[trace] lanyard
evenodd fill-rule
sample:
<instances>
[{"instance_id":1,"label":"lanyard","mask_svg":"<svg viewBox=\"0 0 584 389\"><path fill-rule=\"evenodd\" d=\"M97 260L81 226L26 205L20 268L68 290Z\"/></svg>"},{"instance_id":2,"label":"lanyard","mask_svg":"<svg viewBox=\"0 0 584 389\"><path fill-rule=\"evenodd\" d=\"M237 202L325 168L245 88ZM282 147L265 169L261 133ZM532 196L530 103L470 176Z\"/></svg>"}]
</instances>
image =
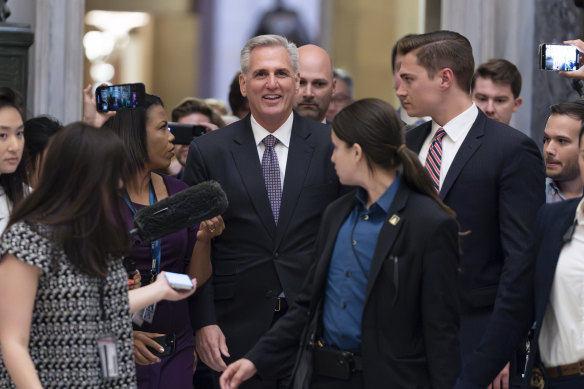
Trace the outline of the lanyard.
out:
<instances>
[{"instance_id":1,"label":"lanyard","mask_svg":"<svg viewBox=\"0 0 584 389\"><path fill-rule=\"evenodd\" d=\"M154 282L157 275L160 271L161 253L161 238L150 242L151 246L151 256L152 260L151 271L151 281L149 282ZM149 195L150 205L155 204L157 200L156 196L151 179L149 187ZM126 191L124 194L124 199L129 208L134 216L136 214L136 210L131 201L130 200L129 196Z\"/></svg>"}]
</instances>

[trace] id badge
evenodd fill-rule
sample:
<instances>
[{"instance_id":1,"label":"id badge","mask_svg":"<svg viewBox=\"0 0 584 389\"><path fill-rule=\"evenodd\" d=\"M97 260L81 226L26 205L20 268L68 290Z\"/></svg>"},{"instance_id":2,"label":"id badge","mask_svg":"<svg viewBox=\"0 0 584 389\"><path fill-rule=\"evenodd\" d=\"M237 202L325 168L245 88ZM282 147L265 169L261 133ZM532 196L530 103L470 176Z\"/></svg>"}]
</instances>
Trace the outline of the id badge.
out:
<instances>
[{"instance_id":1,"label":"id badge","mask_svg":"<svg viewBox=\"0 0 584 389\"><path fill-rule=\"evenodd\" d=\"M142 319L147 322L151 324L153 320L155 312L156 307L156 303L153 304L144 308L144 311L142 315Z\"/></svg>"},{"instance_id":2,"label":"id badge","mask_svg":"<svg viewBox=\"0 0 584 389\"><path fill-rule=\"evenodd\" d=\"M102 373L104 378L113 379L119 376L118 362L117 355L117 338L113 335L110 334L99 337L98 342L98 348L102 369Z\"/></svg>"}]
</instances>

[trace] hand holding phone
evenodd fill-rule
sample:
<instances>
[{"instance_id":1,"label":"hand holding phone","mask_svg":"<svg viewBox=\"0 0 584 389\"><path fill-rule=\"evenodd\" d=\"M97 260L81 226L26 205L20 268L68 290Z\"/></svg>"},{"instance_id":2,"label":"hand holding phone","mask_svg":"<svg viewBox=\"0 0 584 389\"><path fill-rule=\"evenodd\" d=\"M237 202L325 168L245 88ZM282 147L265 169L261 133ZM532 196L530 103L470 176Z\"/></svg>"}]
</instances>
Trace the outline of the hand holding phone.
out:
<instances>
[{"instance_id":1,"label":"hand holding phone","mask_svg":"<svg viewBox=\"0 0 584 389\"><path fill-rule=\"evenodd\" d=\"M576 46L564 44L539 44L539 68L543 70L560 71L574 71L580 68L583 57Z\"/></svg>"},{"instance_id":2,"label":"hand holding phone","mask_svg":"<svg viewBox=\"0 0 584 389\"><path fill-rule=\"evenodd\" d=\"M169 272L165 272L164 274L168 283L173 289L178 290L190 290L194 288L192 281L188 275L184 274L175 273Z\"/></svg>"},{"instance_id":3,"label":"hand holding phone","mask_svg":"<svg viewBox=\"0 0 584 389\"><path fill-rule=\"evenodd\" d=\"M145 88L143 83L135 83L131 84L125 84L105 86L99 86L96 90L95 96L97 112L117 111L125 109L130 109L145 106Z\"/></svg>"}]
</instances>

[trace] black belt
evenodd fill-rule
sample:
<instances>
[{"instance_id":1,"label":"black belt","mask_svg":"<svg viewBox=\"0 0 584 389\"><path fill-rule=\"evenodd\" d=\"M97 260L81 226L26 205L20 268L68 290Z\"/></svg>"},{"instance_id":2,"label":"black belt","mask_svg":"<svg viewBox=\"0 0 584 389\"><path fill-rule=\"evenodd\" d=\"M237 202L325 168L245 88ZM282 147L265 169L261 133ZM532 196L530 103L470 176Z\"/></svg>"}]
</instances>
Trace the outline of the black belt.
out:
<instances>
[{"instance_id":1,"label":"black belt","mask_svg":"<svg viewBox=\"0 0 584 389\"><path fill-rule=\"evenodd\" d=\"M336 348L324 346L315 345L314 350L314 367L315 373L329 377L347 380L356 372L363 371L363 362L361 354L357 351L340 350Z\"/></svg>"}]
</instances>

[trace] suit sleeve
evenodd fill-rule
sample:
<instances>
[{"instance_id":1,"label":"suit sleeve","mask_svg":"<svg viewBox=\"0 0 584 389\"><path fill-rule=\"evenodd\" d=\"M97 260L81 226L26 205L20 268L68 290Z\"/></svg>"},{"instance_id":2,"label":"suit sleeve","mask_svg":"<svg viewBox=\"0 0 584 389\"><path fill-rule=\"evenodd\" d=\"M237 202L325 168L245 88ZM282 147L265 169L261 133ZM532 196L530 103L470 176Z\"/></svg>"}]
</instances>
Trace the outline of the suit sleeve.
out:
<instances>
[{"instance_id":1,"label":"suit sleeve","mask_svg":"<svg viewBox=\"0 0 584 389\"><path fill-rule=\"evenodd\" d=\"M431 385L435 389L451 389L460 371L460 351L458 335L460 324L460 305L457 278L457 272L459 260L458 247L458 225L453 219L449 218L438 225L436 230L428 240L428 244L423 254L422 295L422 321Z\"/></svg>"},{"instance_id":2,"label":"suit sleeve","mask_svg":"<svg viewBox=\"0 0 584 389\"><path fill-rule=\"evenodd\" d=\"M532 232L533 219L545 200L545 176L543 160L534 142L527 138L521 145L521 153L509 153L499 185L499 204L500 236L505 257L493 312L485 333L479 346L470 356L457 383L456 388L484 388L492 381L511 358L518 342L525 338L533 317L532 304L533 273L535 256Z\"/></svg>"},{"instance_id":3,"label":"suit sleeve","mask_svg":"<svg viewBox=\"0 0 584 389\"><path fill-rule=\"evenodd\" d=\"M202 327L217 323L214 304L214 287L213 274L211 277L202 287L198 288L195 294L189 298L189 307L191 323L193 330L197 330ZM184 181L189 185L194 185L209 180L208 173L204 159L195 140L193 140L190 145L184 172Z\"/></svg>"}]
</instances>

